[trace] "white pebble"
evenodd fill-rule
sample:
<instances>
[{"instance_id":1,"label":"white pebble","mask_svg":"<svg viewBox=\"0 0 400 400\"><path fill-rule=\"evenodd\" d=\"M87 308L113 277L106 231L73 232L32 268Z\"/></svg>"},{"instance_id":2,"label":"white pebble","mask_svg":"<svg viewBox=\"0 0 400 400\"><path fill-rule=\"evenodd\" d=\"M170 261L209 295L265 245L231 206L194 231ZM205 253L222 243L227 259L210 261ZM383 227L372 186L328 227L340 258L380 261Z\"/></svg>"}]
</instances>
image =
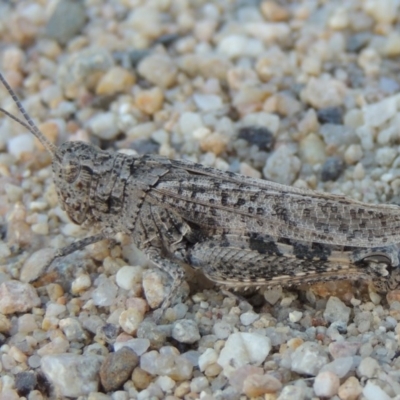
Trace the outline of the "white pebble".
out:
<instances>
[{"instance_id":1,"label":"white pebble","mask_svg":"<svg viewBox=\"0 0 400 400\"><path fill-rule=\"evenodd\" d=\"M154 270L145 271L143 275L143 281L142 283L145 296L148 303L151 308L158 308L164 299L165 293L163 278L161 272Z\"/></svg>"},{"instance_id":2,"label":"white pebble","mask_svg":"<svg viewBox=\"0 0 400 400\"><path fill-rule=\"evenodd\" d=\"M362 110L363 114L364 123L368 126L374 128L379 127L392 118L397 114L397 108L400 101L400 95L394 95L385 99L375 103L364 106Z\"/></svg>"},{"instance_id":3,"label":"white pebble","mask_svg":"<svg viewBox=\"0 0 400 400\"><path fill-rule=\"evenodd\" d=\"M41 367L48 380L53 384L62 396L76 398L87 395L91 392L97 392L99 387L99 371L102 361L102 356L94 355L59 354L54 355L47 355L42 358L41 363Z\"/></svg>"},{"instance_id":4,"label":"white pebble","mask_svg":"<svg viewBox=\"0 0 400 400\"><path fill-rule=\"evenodd\" d=\"M217 361L218 357L218 353L213 349L211 348L207 348L203 354L201 354L198 360L198 364L200 371L205 371L208 366L213 364Z\"/></svg>"},{"instance_id":5,"label":"white pebble","mask_svg":"<svg viewBox=\"0 0 400 400\"><path fill-rule=\"evenodd\" d=\"M362 158L363 154L363 152L361 146L356 144L351 144L346 150L344 156L345 162L350 165L352 165L358 162Z\"/></svg>"},{"instance_id":6,"label":"white pebble","mask_svg":"<svg viewBox=\"0 0 400 400\"><path fill-rule=\"evenodd\" d=\"M303 315L303 313L299 311L296 310L290 313L289 314L289 320L294 323L299 322L301 319Z\"/></svg>"},{"instance_id":7,"label":"white pebble","mask_svg":"<svg viewBox=\"0 0 400 400\"><path fill-rule=\"evenodd\" d=\"M186 135L190 135L195 131L198 129L203 127L203 122L201 117L199 114L192 112L184 112L180 117L179 122L179 126L182 134Z\"/></svg>"},{"instance_id":8,"label":"white pebble","mask_svg":"<svg viewBox=\"0 0 400 400\"><path fill-rule=\"evenodd\" d=\"M218 359L218 364L223 368L225 375L229 376L232 373L239 367L248 364L260 365L268 355L271 349L271 342L268 337L254 333L242 333L238 332L230 335L225 344L225 347L222 349Z\"/></svg>"},{"instance_id":9,"label":"white pebble","mask_svg":"<svg viewBox=\"0 0 400 400\"><path fill-rule=\"evenodd\" d=\"M252 311L248 311L250 312L246 312L240 315L240 319L241 323L245 326L249 326L250 325L254 322L259 319L259 314L256 313Z\"/></svg>"},{"instance_id":10,"label":"white pebble","mask_svg":"<svg viewBox=\"0 0 400 400\"><path fill-rule=\"evenodd\" d=\"M118 287L109 279L104 276L100 276L97 281L98 285L96 289L92 293L92 298L95 305L103 307L112 305L113 302L117 294Z\"/></svg>"},{"instance_id":11,"label":"white pebble","mask_svg":"<svg viewBox=\"0 0 400 400\"><path fill-rule=\"evenodd\" d=\"M31 282L39 278L42 273L43 273L44 269L48 264L54 256L55 252L53 248L43 248L31 254L24 264L21 270L20 275L20 280L24 282Z\"/></svg>"},{"instance_id":12,"label":"white pebble","mask_svg":"<svg viewBox=\"0 0 400 400\"><path fill-rule=\"evenodd\" d=\"M202 111L215 111L221 108L223 104L222 101L221 97L214 94L202 94L196 93L193 95L193 99L197 107Z\"/></svg>"},{"instance_id":13,"label":"white pebble","mask_svg":"<svg viewBox=\"0 0 400 400\"><path fill-rule=\"evenodd\" d=\"M368 0L364 2L364 8L366 12L378 22L384 24L391 24L396 18L398 11L398 2L391 0Z\"/></svg>"},{"instance_id":14,"label":"white pebble","mask_svg":"<svg viewBox=\"0 0 400 400\"><path fill-rule=\"evenodd\" d=\"M375 154L375 158L378 165L389 167L391 166L393 162L397 155L397 149L389 147L383 147L376 150Z\"/></svg>"},{"instance_id":15,"label":"white pebble","mask_svg":"<svg viewBox=\"0 0 400 400\"><path fill-rule=\"evenodd\" d=\"M291 365L292 370L300 374L316 375L324 365L328 363L329 359L327 355L322 346L317 343L311 342L305 342L295 349L291 357L292 364Z\"/></svg>"},{"instance_id":16,"label":"white pebble","mask_svg":"<svg viewBox=\"0 0 400 400\"><path fill-rule=\"evenodd\" d=\"M365 396L366 400L389 400L394 399L386 393L383 389L374 383L372 381L368 380L366 385L361 393Z\"/></svg>"},{"instance_id":17,"label":"white pebble","mask_svg":"<svg viewBox=\"0 0 400 400\"><path fill-rule=\"evenodd\" d=\"M116 282L119 287L126 290L129 290L133 288L135 284L141 283L143 274L143 268L139 266L123 266L117 271L116 278Z\"/></svg>"},{"instance_id":18,"label":"white pebble","mask_svg":"<svg viewBox=\"0 0 400 400\"><path fill-rule=\"evenodd\" d=\"M119 323L121 327L126 333L131 334L135 334L140 324L143 320L144 319L144 315L140 310L133 308L128 308L128 309L122 312L119 318Z\"/></svg>"},{"instance_id":19,"label":"white pebble","mask_svg":"<svg viewBox=\"0 0 400 400\"><path fill-rule=\"evenodd\" d=\"M155 381L155 382L161 389L164 393L166 393L172 391L176 384L174 380L167 376L159 376Z\"/></svg>"},{"instance_id":20,"label":"white pebble","mask_svg":"<svg viewBox=\"0 0 400 400\"><path fill-rule=\"evenodd\" d=\"M338 376L333 373L329 371L324 371L326 372L321 372L316 376L313 387L315 392L316 396L321 397L331 397L337 394L339 388L340 382Z\"/></svg>"},{"instance_id":21,"label":"white pebble","mask_svg":"<svg viewBox=\"0 0 400 400\"><path fill-rule=\"evenodd\" d=\"M83 274L79 276L72 282L71 288L71 292L75 295L79 295L82 292L91 287L91 280L89 275L87 274Z\"/></svg>"},{"instance_id":22,"label":"white pebble","mask_svg":"<svg viewBox=\"0 0 400 400\"><path fill-rule=\"evenodd\" d=\"M0 286L0 313L6 314L10 314L18 312L25 312L31 309L40 305L40 299L37 294L35 289L28 283L23 283L13 280L9 280L11 281L3 282Z\"/></svg>"},{"instance_id":23,"label":"white pebble","mask_svg":"<svg viewBox=\"0 0 400 400\"><path fill-rule=\"evenodd\" d=\"M187 320L183 319L185 320L180 320L175 322L172 329L172 337L176 340L181 343L187 343L191 344L199 340L200 338L199 328L195 322L191 320Z\"/></svg>"},{"instance_id":24,"label":"white pebble","mask_svg":"<svg viewBox=\"0 0 400 400\"><path fill-rule=\"evenodd\" d=\"M88 126L95 136L99 137L100 139L107 140L111 140L115 138L119 130L116 117L113 112L105 112L96 115L91 118L88 122Z\"/></svg>"},{"instance_id":25,"label":"white pebble","mask_svg":"<svg viewBox=\"0 0 400 400\"><path fill-rule=\"evenodd\" d=\"M137 69L140 75L142 75L145 79L159 87L164 88L168 88L174 85L176 78L177 72L177 68L173 60L169 56L160 54L152 54L142 60L139 64Z\"/></svg>"},{"instance_id":26,"label":"white pebble","mask_svg":"<svg viewBox=\"0 0 400 400\"><path fill-rule=\"evenodd\" d=\"M245 51L248 41L247 37L240 35L231 35L222 39L218 46L218 52L223 54L227 56L228 58L233 59L242 56Z\"/></svg>"},{"instance_id":27,"label":"white pebble","mask_svg":"<svg viewBox=\"0 0 400 400\"><path fill-rule=\"evenodd\" d=\"M35 146L34 137L32 134L23 134L16 136L9 139L7 147L8 148L8 152L12 155L18 160L20 159L22 154L26 152L31 154L35 150Z\"/></svg>"},{"instance_id":28,"label":"white pebble","mask_svg":"<svg viewBox=\"0 0 400 400\"><path fill-rule=\"evenodd\" d=\"M279 183L289 185L293 183L299 172L301 167L301 163L298 157L295 156L292 148L287 145L281 145L271 154L266 163L263 169L263 173L266 179Z\"/></svg>"}]
</instances>

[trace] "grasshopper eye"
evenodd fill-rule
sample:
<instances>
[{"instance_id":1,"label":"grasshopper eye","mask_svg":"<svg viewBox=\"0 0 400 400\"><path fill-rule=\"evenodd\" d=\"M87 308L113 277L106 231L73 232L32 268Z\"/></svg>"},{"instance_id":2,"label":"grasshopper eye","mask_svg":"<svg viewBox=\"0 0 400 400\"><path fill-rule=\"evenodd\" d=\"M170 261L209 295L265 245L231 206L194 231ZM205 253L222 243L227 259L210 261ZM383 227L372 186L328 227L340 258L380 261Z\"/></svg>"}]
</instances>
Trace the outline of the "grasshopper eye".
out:
<instances>
[{"instance_id":1,"label":"grasshopper eye","mask_svg":"<svg viewBox=\"0 0 400 400\"><path fill-rule=\"evenodd\" d=\"M79 175L81 166L80 165L79 159L75 156L70 155L66 155L64 159L63 172L64 178L66 182L71 183L75 181L78 176Z\"/></svg>"}]
</instances>

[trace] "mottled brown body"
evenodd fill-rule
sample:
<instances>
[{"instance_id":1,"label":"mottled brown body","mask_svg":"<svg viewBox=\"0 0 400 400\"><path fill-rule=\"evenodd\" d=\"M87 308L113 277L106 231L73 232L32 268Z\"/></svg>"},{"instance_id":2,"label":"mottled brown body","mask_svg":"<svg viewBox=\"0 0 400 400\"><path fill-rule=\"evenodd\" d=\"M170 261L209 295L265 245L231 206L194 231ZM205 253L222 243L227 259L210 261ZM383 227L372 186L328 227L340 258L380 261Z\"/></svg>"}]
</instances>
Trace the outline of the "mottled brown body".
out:
<instances>
[{"instance_id":1,"label":"mottled brown body","mask_svg":"<svg viewBox=\"0 0 400 400\"><path fill-rule=\"evenodd\" d=\"M117 233L128 234L139 248L159 267L169 273L173 279L171 294L162 307L167 306L184 276L181 264L186 263L202 271L212 280L230 287L289 285L336 279L374 279L382 291L399 286L400 207L393 205L370 205L339 196L298 189L229 172L224 172L187 161L177 161L152 155L136 156L107 152L83 142L67 142L56 148L46 141L17 102L28 124L18 120L40 139L53 155L54 180L61 205L73 222L101 232L58 251L57 256L62 256L105 238L113 239ZM0 78L16 101L16 97L0 74Z\"/></svg>"}]
</instances>

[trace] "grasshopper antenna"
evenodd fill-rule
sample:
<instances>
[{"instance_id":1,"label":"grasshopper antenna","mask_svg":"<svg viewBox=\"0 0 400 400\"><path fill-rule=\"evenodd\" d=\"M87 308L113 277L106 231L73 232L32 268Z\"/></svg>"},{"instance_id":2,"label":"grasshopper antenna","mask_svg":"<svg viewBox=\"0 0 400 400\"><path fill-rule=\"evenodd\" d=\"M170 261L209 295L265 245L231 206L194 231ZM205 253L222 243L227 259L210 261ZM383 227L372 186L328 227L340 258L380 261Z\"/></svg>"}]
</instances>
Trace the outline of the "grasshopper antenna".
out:
<instances>
[{"instance_id":1,"label":"grasshopper antenna","mask_svg":"<svg viewBox=\"0 0 400 400\"><path fill-rule=\"evenodd\" d=\"M38 128L35 124L22 105L20 101L11 87L5 79L3 75L0 72L0 80L5 87L20 111L26 121L25 122L18 118L13 115L4 109L0 107L0 111L12 119L17 122L28 130L41 142L48 152L54 156L58 148L46 138Z\"/></svg>"}]
</instances>

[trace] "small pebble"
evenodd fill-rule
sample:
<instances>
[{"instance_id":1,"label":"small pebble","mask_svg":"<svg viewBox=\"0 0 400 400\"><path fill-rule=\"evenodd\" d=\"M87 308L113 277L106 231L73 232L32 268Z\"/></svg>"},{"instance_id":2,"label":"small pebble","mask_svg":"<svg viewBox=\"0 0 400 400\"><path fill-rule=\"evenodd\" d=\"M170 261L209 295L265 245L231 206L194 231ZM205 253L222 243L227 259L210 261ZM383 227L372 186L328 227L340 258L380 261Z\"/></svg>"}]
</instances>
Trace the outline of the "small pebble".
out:
<instances>
[{"instance_id":1,"label":"small pebble","mask_svg":"<svg viewBox=\"0 0 400 400\"><path fill-rule=\"evenodd\" d=\"M223 369L225 374L228 375L233 372L236 368L246 364L251 363L255 365L260 364L265 360L271 349L271 342L269 338L255 333L233 333L228 338L223 349L222 349L218 358L218 363Z\"/></svg>"},{"instance_id":2,"label":"small pebble","mask_svg":"<svg viewBox=\"0 0 400 400\"><path fill-rule=\"evenodd\" d=\"M159 271L153 270L154 271L146 271L143 275L143 290L147 301L150 307L154 309L159 307L164 299L165 293L163 278Z\"/></svg>"},{"instance_id":3,"label":"small pebble","mask_svg":"<svg viewBox=\"0 0 400 400\"><path fill-rule=\"evenodd\" d=\"M375 359L370 357L365 357L367 358L362 359L357 369L357 372L360 377L372 378L376 377L378 372L380 369L380 367L378 363Z\"/></svg>"},{"instance_id":4,"label":"small pebble","mask_svg":"<svg viewBox=\"0 0 400 400\"><path fill-rule=\"evenodd\" d=\"M313 386L316 396L321 397L331 397L337 394L339 388L340 382L339 377L332 372L326 371L324 372L320 372L315 378Z\"/></svg>"},{"instance_id":5,"label":"small pebble","mask_svg":"<svg viewBox=\"0 0 400 400\"><path fill-rule=\"evenodd\" d=\"M124 347L113 353L108 354L101 365L100 374L101 383L107 393L108 392L113 391L119 388L128 380L131 375L133 370L139 365L139 359L133 350L127 347Z\"/></svg>"},{"instance_id":6,"label":"small pebble","mask_svg":"<svg viewBox=\"0 0 400 400\"><path fill-rule=\"evenodd\" d=\"M183 319L175 322L172 329L172 337L176 340L181 343L187 343L191 344L194 343L200 339L200 336L197 324L191 320L187 320Z\"/></svg>"},{"instance_id":7,"label":"small pebble","mask_svg":"<svg viewBox=\"0 0 400 400\"><path fill-rule=\"evenodd\" d=\"M278 183L289 185L293 183L299 172L301 167L301 163L298 157L294 155L292 150L286 145L282 145L274 151L268 159L263 169L263 173L266 179L268 179Z\"/></svg>"},{"instance_id":8,"label":"small pebble","mask_svg":"<svg viewBox=\"0 0 400 400\"><path fill-rule=\"evenodd\" d=\"M312 165L324 163L326 158L325 149L326 145L321 139L320 137L313 133L311 133L301 140L299 149L299 153L303 161Z\"/></svg>"},{"instance_id":9,"label":"small pebble","mask_svg":"<svg viewBox=\"0 0 400 400\"><path fill-rule=\"evenodd\" d=\"M177 68L174 62L171 58L166 55L156 54L152 54L140 61L137 69L140 75L151 83L157 86L165 89L169 88L175 84L177 75Z\"/></svg>"},{"instance_id":10,"label":"small pebble","mask_svg":"<svg viewBox=\"0 0 400 400\"><path fill-rule=\"evenodd\" d=\"M302 386L286 385L288 386L284 386L282 390L277 399L278 400L302 400L306 398L305 388L301 387Z\"/></svg>"},{"instance_id":11,"label":"small pebble","mask_svg":"<svg viewBox=\"0 0 400 400\"><path fill-rule=\"evenodd\" d=\"M129 71L124 68L118 66L114 66L107 71L101 78L97 84L96 88L96 92L98 95L107 96L113 95L120 92L125 92L129 91L135 82L135 78L133 74Z\"/></svg>"},{"instance_id":12,"label":"small pebble","mask_svg":"<svg viewBox=\"0 0 400 400\"><path fill-rule=\"evenodd\" d=\"M96 289L92 293L92 300L95 305L103 307L112 305L115 298L117 294L118 289L114 282L113 282L108 278L102 275L96 281L97 285Z\"/></svg>"},{"instance_id":13,"label":"small pebble","mask_svg":"<svg viewBox=\"0 0 400 400\"><path fill-rule=\"evenodd\" d=\"M179 126L182 133L182 134L186 135L190 135L197 130L203 127L203 122L200 115L196 113L192 112L184 112L180 117L179 122Z\"/></svg>"},{"instance_id":14,"label":"small pebble","mask_svg":"<svg viewBox=\"0 0 400 400\"><path fill-rule=\"evenodd\" d=\"M135 99L135 104L138 109L145 113L149 115L153 115L162 108L164 99L163 91L160 88L156 87L146 90L142 90L136 94Z\"/></svg>"},{"instance_id":15,"label":"small pebble","mask_svg":"<svg viewBox=\"0 0 400 400\"><path fill-rule=\"evenodd\" d=\"M84 5L79 2L61 0L57 3L53 12L47 22L45 29L46 36L55 40L62 45L68 44L66 43L79 33L84 26L86 18L86 13Z\"/></svg>"},{"instance_id":16,"label":"small pebble","mask_svg":"<svg viewBox=\"0 0 400 400\"><path fill-rule=\"evenodd\" d=\"M338 392L340 399L345 400L357 400L362 392L363 388L355 376L351 376L339 387Z\"/></svg>"},{"instance_id":17,"label":"small pebble","mask_svg":"<svg viewBox=\"0 0 400 400\"><path fill-rule=\"evenodd\" d=\"M279 391L282 387L282 383L272 375L264 374L266 375L259 375L256 374L247 376L243 383L243 393L252 398L256 397L261 396L268 393L275 393Z\"/></svg>"},{"instance_id":18,"label":"small pebble","mask_svg":"<svg viewBox=\"0 0 400 400\"><path fill-rule=\"evenodd\" d=\"M131 290L136 284L140 284L142 280L143 272L143 268L139 266L124 266L119 268L116 275L116 284L121 288L127 290Z\"/></svg>"},{"instance_id":19,"label":"small pebble","mask_svg":"<svg viewBox=\"0 0 400 400\"><path fill-rule=\"evenodd\" d=\"M205 371L209 366L214 364L217 361L218 357L218 353L213 349L209 348L208 347L203 354L201 354L198 360L198 364L200 371Z\"/></svg>"},{"instance_id":20,"label":"small pebble","mask_svg":"<svg viewBox=\"0 0 400 400\"><path fill-rule=\"evenodd\" d=\"M238 138L246 140L250 145L255 145L261 150L270 150L273 144L274 140L273 133L265 127L250 126L244 127L239 129Z\"/></svg>"},{"instance_id":21,"label":"small pebble","mask_svg":"<svg viewBox=\"0 0 400 400\"><path fill-rule=\"evenodd\" d=\"M5 282L0 285L0 313L5 314L9 314L25 312L30 310L35 307L38 307L41 303L36 291L32 286L27 283L23 283L13 280Z\"/></svg>"},{"instance_id":22,"label":"small pebble","mask_svg":"<svg viewBox=\"0 0 400 400\"><path fill-rule=\"evenodd\" d=\"M129 334L133 334L136 333L140 323L142 322L144 318L144 313L139 310L135 308L127 308L129 309L123 311L120 316L119 319L119 324L124 331Z\"/></svg>"},{"instance_id":23,"label":"small pebble","mask_svg":"<svg viewBox=\"0 0 400 400\"><path fill-rule=\"evenodd\" d=\"M338 323L340 324L347 325L350 315L351 310L337 297L331 296L328 301L323 315L327 322L334 324Z\"/></svg>"},{"instance_id":24,"label":"small pebble","mask_svg":"<svg viewBox=\"0 0 400 400\"><path fill-rule=\"evenodd\" d=\"M25 262L21 270L20 276L20 280L25 283L32 282L39 278L43 274L44 270L48 265L54 256L54 249L48 248L43 248L31 254L29 258Z\"/></svg>"},{"instance_id":25,"label":"small pebble","mask_svg":"<svg viewBox=\"0 0 400 400\"><path fill-rule=\"evenodd\" d=\"M41 367L43 372L49 381L59 392L62 396L75 398L87 395L91 392L97 392L99 385L99 372L103 357L91 355L57 354L55 355L47 355L41 358Z\"/></svg>"},{"instance_id":26,"label":"small pebble","mask_svg":"<svg viewBox=\"0 0 400 400\"><path fill-rule=\"evenodd\" d=\"M366 400L389 400L394 399L386 393L382 388L373 382L368 380L365 386L362 391L362 394L365 396Z\"/></svg>"},{"instance_id":27,"label":"small pebble","mask_svg":"<svg viewBox=\"0 0 400 400\"><path fill-rule=\"evenodd\" d=\"M338 179L342 173L344 169L344 163L342 159L338 157L334 156L332 157L328 157L324 163L323 164L321 170L321 180L324 182L330 181L334 181Z\"/></svg>"},{"instance_id":28,"label":"small pebble","mask_svg":"<svg viewBox=\"0 0 400 400\"><path fill-rule=\"evenodd\" d=\"M12 155L19 161L24 153L32 153L35 148L35 144L33 135L29 133L30 134L22 134L11 138L8 142L8 152Z\"/></svg>"},{"instance_id":29,"label":"small pebble","mask_svg":"<svg viewBox=\"0 0 400 400\"><path fill-rule=\"evenodd\" d=\"M294 371L300 374L305 374L309 375L316 376L319 371L329 360L327 355L319 344L312 342L305 342L296 349L291 356L291 366Z\"/></svg>"},{"instance_id":30,"label":"small pebble","mask_svg":"<svg viewBox=\"0 0 400 400\"><path fill-rule=\"evenodd\" d=\"M252 311L251 311L243 313L240 317L240 321L244 326L248 326L252 324L254 322L259 319L259 315L256 313Z\"/></svg>"},{"instance_id":31,"label":"small pebble","mask_svg":"<svg viewBox=\"0 0 400 400\"><path fill-rule=\"evenodd\" d=\"M15 388L20 396L26 396L34 390L37 385L37 379L36 375L32 372L26 372L28 371L24 372L20 372L16 374L15 379Z\"/></svg>"},{"instance_id":32,"label":"small pebble","mask_svg":"<svg viewBox=\"0 0 400 400\"><path fill-rule=\"evenodd\" d=\"M350 370L352 370L354 365L354 361L353 357L341 357L337 358L333 361L327 364L323 367L322 368L320 372L329 371L333 373L339 377L340 378L342 378L348 374Z\"/></svg>"},{"instance_id":33,"label":"small pebble","mask_svg":"<svg viewBox=\"0 0 400 400\"><path fill-rule=\"evenodd\" d=\"M343 110L339 107L328 107L330 108L326 108L317 110L317 113L318 121L322 124L328 123L340 125L343 123Z\"/></svg>"},{"instance_id":34,"label":"small pebble","mask_svg":"<svg viewBox=\"0 0 400 400\"><path fill-rule=\"evenodd\" d=\"M353 144L349 146L345 152L344 157L345 162L349 165L352 165L358 162L363 157L363 153L362 149L360 145Z\"/></svg>"},{"instance_id":35,"label":"small pebble","mask_svg":"<svg viewBox=\"0 0 400 400\"><path fill-rule=\"evenodd\" d=\"M301 93L301 97L303 101L308 103L317 109L324 109L330 107L337 107L342 105L347 91L346 86L338 80L331 78L313 78L312 76ZM320 89L324 87L324 91Z\"/></svg>"},{"instance_id":36,"label":"small pebble","mask_svg":"<svg viewBox=\"0 0 400 400\"><path fill-rule=\"evenodd\" d=\"M83 275L79 275L76 279L75 278L71 285L71 290L72 294L77 295L91 287L91 280L89 275L87 274L81 274Z\"/></svg>"},{"instance_id":37,"label":"small pebble","mask_svg":"<svg viewBox=\"0 0 400 400\"><path fill-rule=\"evenodd\" d=\"M92 133L96 136L103 140L110 140L114 139L117 135L119 131L116 116L111 112L104 112L96 115L91 118L88 122L88 126Z\"/></svg>"}]
</instances>

